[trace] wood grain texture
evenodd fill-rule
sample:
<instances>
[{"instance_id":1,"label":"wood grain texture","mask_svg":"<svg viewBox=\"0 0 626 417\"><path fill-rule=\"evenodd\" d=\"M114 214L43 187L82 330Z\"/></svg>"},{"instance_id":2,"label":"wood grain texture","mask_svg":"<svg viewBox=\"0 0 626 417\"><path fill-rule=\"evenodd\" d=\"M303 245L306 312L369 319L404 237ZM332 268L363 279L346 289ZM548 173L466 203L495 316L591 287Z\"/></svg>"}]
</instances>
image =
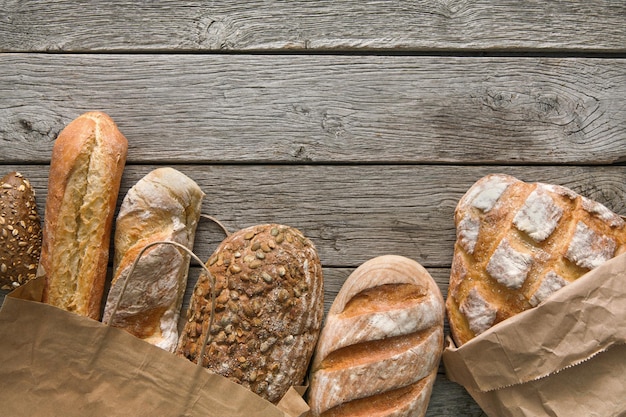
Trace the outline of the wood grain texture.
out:
<instances>
[{"instance_id":1,"label":"wood grain texture","mask_svg":"<svg viewBox=\"0 0 626 417\"><path fill-rule=\"evenodd\" d=\"M266 162L295 163L377 163L608 164L626 160L626 59L479 58L382 56L148 55L47 55L5 54L0 61L0 162L48 162L53 139L66 124L87 110L97 109L109 112L129 141L129 162L251 163Z\"/></svg>"},{"instance_id":2,"label":"wood grain texture","mask_svg":"<svg viewBox=\"0 0 626 417\"><path fill-rule=\"evenodd\" d=\"M453 213L458 200L476 180L489 173L499 172L512 175L524 181L539 181L564 185L583 195L603 203L619 214L626 214L626 170L621 166L606 167L598 166L525 166L509 167L505 166L367 165L177 165L173 167L195 180L206 194L201 212L217 217L231 231L258 224L275 222L298 228L316 244L323 267L354 267L375 256L386 254L402 255L415 260L427 267L447 267L451 264L455 235ZM48 169L46 165L4 165L3 171L19 170L30 180L37 194L37 201L40 211L45 205ZM216 224L204 219L198 226L195 249L202 258L208 257L224 235ZM124 172L118 206L129 188L156 166L149 165L128 165Z\"/></svg>"},{"instance_id":3,"label":"wood grain texture","mask_svg":"<svg viewBox=\"0 0 626 417\"><path fill-rule=\"evenodd\" d=\"M235 2L173 1L139 2L115 0L93 2L89 1L51 0L32 2L5 0L0 5L0 51L257 51L262 50L279 51L372 50L391 49L405 51L491 50L574 51L625 51L626 28L623 21L626 5L622 2L610 2L578 0L567 2L530 2L482 0L432 0L420 2L392 1L350 1L337 3L332 1L257 1Z\"/></svg>"},{"instance_id":4,"label":"wood grain texture","mask_svg":"<svg viewBox=\"0 0 626 417\"><path fill-rule=\"evenodd\" d=\"M510 0L343 1L247 1L243 2L90 0L47 0L32 2L0 0L0 174L19 169L33 183L41 216L45 205L48 169L53 142L65 125L87 110L104 110L112 116L131 144L117 208L128 189L153 168L170 165L194 179L207 194L202 211L221 220L232 231L254 224L277 221L300 229L316 244L324 267L326 312L349 274L364 261L388 253L406 256L425 265L446 297L455 236L453 212L459 199L478 178L498 171L525 180L562 184L626 216L626 3L617 1L521 2ZM461 385L448 381L441 365L426 417L482 417L486 416ZM225 235L214 223L200 221L194 251L206 260ZM194 264L190 272L184 309L201 268Z\"/></svg>"}]
</instances>

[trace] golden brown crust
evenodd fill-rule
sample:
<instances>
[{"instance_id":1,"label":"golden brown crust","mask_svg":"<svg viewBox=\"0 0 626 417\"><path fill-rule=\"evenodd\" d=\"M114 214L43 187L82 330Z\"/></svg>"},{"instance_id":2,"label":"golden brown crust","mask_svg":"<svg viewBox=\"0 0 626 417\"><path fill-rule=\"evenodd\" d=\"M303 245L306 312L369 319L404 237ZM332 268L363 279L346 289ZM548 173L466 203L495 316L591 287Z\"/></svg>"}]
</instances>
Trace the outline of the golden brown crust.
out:
<instances>
[{"instance_id":1,"label":"golden brown crust","mask_svg":"<svg viewBox=\"0 0 626 417\"><path fill-rule=\"evenodd\" d=\"M369 260L354 271L345 282L330 309L316 349L312 364L308 399L312 416L423 416L426 411L443 347L444 302L440 290L428 272L415 261L397 255L386 255Z\"/></svg>"},{"instance_id":2,"label":"golden brown crust","mask_svg":"<svg viewBox=\"0 0 626 417\"><path fill-rule=\"evenodd\" d=\"M318 336L323 314L323 279L321 266L314 244L295 228L276 224L266 224L249 227L232 234L223 241L206 264L216 281L217 306L211 337L202 362L204 366L241 384L271 402L278 402L291 386L302 384ZM177 354L197 363L202 341L207 330L210 307L210 291L208 278L203 273L196 284L184 328L179 340Z\"/></svg>"},{"instance_id":3,"label":"golden brown crust","mask_svg":"<svg viewBox=\"0 0 626 417\"><path fill-rule=\"evenodd\" d=\"M378 417L384 415L392 417L407 416L424 416L427 410L433 385L436 378L437 370L436 367L429 375L412 384L371 396L344 403L328 410L321 414L321 417Z\"/></svg>"},{"instance_id":4,"label":"golden brown crust","mask_svg":"<svg viewBox=\"0 0 626 417\"><path fill-rule=\"evenodd\" d=\"M106 275L112 225L121 179L126 159L128 143L111 118L102 112L87 112L71 122L59 135L54 144L50 167L44 224L41 263L47 277L43 301L61 308L96 319L100 317L100 308Z\"/></svg>"},{"instance_id":5,"label":"golden brown crust","mask_svg":"<svg viewBox=\"0 0 626 417\"><path fill-rule=\"evenodd\" d=\"M499 322L537 305L558 289L626 249L626 222L602 205L561 186L539 183L526 183L508 175L492 174L477 181L460 200L455 211L455 221L457 232L446 307L453 339L460 346Z\"/></svg>"},{"instance_id":6,"label":"golden brown crust","mask_svg":"<svg viewBox=\"0 0 626 417\"><path fill-rule=\"evenodd\" d=\"M41 229L40 218L37 212L35 194L28 180L24 178L22 174L17 172L10 172L0 180L0 290L11 290L27 282L35 277L41 250Z\"/></svg>"}]
</instances>

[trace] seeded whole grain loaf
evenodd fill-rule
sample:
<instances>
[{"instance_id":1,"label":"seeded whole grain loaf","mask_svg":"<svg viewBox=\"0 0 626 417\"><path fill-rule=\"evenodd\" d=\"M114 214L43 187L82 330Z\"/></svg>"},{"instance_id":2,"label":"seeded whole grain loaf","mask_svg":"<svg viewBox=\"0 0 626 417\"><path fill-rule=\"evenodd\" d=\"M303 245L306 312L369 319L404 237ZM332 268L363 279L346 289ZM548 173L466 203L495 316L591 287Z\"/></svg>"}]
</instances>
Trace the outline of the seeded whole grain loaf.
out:
<instances>
[{"instance_id":1,"label":"seeded whole grain loaf","mask_svg":"<svg viewBox=\"0 0 626 417\"><path fill-rule=\"evenodd\" d=\"M113 219L128 147L127 141L109 116L101 112L88 112L75 119L64 128L55 141L52 152L48 182L48 194L45 208L40 265L46 276L43 298L44 302L66 310L98 320L106 276Z\"/></svg>"},{"instance_id":2,"label":"seeded whole grain loaf","mask_svg":"<svg viewBox=\"0 0 626 417\"><path fill-rule=\"evenodd\" d=\"M539 304L554 292L615 256L626 251L626 221L603 205L562 186L540 183L526 183L508 175L492 174L478 180L460 200L455 210L456 240L446 305L452 336L456 344L460 346L503 320Z\"/></svg>"},{"instance_id":3,"label":"seeded whole grain loaf","mask_svg":"<svg viewBox=\"0 0 626 417\"><path fill-rule=\"evenodd\" d=\"M41 226L36 204L35 192L26 178L20 172L10 172L0 179L0 290L12 290L34 278L36 274L41 250Z\"/></svg>"},{"instance_id":4,"label":"seeded whole grain loaf","mask_svg":"<svg viewBox=\"0 0 626 417\"><path fill-rule=\"evenodd\" d=\"M441 292L428 272L415 261L396 255L384 255L370 260L358 267L346 280L329 310L312 362L308 400L312 417L364 416L395 417L425 415L429 402L443 348L444 301Z\"/></svg>"},{"instance_id":5,"label":"seeded whole grain loaf","mask_svg":"<svg viewBox=\"0 0 626 417\"><path fill-rule=\"evenodd\" d=\"M114 241L114 272L104 311L103 322L124 329L135 336L170 352L174 352L178 341L178 322L189 270L190 256L173 245L159 244L146 248L149 244L166 241L175 242L192 251L204 194L200 188L191 178L170 167L163 167L151 171L136 183L127 193L122 202L116 222ZM129 278L130 271L140 252L145 249ZM128 278L128 283L120 300L121 291Z\"/></svg>"},{"instance_id":6,"label":"seeded whole grain loaf","mask_svg":"<svg viewBox=\"0 0 626 417\"><path fill-rule=\"evenodd\" d=\"M302 384L318 337L323 315L323 278L321 265L314 244L295 228L277 224L264 224L243 229L228 236L219 246L206 264L216 282L216 311L202 365L242 385L271 402L277 403L291 386ZM201 274L195 287L177 349L177 354L197 363L205 334L208 328L211 301L210 282L206 274Z\"/></svg>"}]
</instances>

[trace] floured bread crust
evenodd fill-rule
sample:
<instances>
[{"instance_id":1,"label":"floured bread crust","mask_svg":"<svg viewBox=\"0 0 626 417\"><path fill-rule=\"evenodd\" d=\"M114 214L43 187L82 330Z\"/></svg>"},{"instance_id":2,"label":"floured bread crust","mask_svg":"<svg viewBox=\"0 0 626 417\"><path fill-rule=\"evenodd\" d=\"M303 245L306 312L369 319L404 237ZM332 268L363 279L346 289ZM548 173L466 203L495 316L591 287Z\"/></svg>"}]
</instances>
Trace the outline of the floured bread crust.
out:
<instances>
[{"instance_id":1,"label":"floured bread crust","mask_svg":"<svg viewBox=\"0 0 626 417\"><path fill-rule=\"evenodd\" d=\"M206 264L216 281L216 311L202 365L242 385L271 402L277 403L291 386L302 385L318 337L323 315L323 278L321 265L314 244L295 228L276 224L264 224L243 229L228 236L219 246ZM210 281L206 275L202 273L194 289L183 332L180 337L177 354L198 363L204 337L208 329L211 301Z\"/></svg>"},{"instance_id":2,"label":"floured bread crust","mask_svg":"<svg viewBox=\"0 0 626 417\"><path fill-rule=\"evenodd\" d=\"M156 169L145 176L130 189L122 202L116 223L114 246L114 273L104 312L103 321L115 327L119 327L146 341L171 352L175 350L178 339L177 329L184 292L186 288L190 257L172 245L159 245L148 248L143 254L131 276L115 316L111 316L120 296L121 289L133 263L141 250L151 243L161 241L178 242L192 251L204 193L192 179L172 168L166 167Z\"/></svg>"},{"instance_id":3,"label":"floured bread crust","mask_svg":"<svg viewBox=\"0 0 626 417\"><path fill-rule=\"evenodd\" d=\"M400 256L386 255L369 260L354 271L345 282L330 309L312 363L308 400L312 416L425 416L443 346L444 302L440 291L427 271L416 262Z\"/></svg>"},{"instance_id":4,"label":"floured bread crust","mask_svg":"<svg viewBox=\"0 0 626 417\"><path fill-rule=\"evenodd\" d=\"M48 192L45 209L40 266L47 276L43 296L43 301L63 309L99 320L107 268L112 226L121 180L126 160L128 143L111 118L102 112L89 112L80 116L65 127L56 139L52 153L48 182Z\"/></svg>"},{"instance_id":5,"label":"floured bread crust","mask_svg":"<svg viewBox=\"0 0 626 417\"><path fill-rule=\"evenodd\" d=\"M457 232L448 296L446 304L453 339L459 346L503 320L542 302L554 292L601 264L626 250L626 224L622 218L602 205L561 186L541 183L525 183L509 175L491 174L477 181L459 201L455 213Z\"/></svg>"}]
</instances>

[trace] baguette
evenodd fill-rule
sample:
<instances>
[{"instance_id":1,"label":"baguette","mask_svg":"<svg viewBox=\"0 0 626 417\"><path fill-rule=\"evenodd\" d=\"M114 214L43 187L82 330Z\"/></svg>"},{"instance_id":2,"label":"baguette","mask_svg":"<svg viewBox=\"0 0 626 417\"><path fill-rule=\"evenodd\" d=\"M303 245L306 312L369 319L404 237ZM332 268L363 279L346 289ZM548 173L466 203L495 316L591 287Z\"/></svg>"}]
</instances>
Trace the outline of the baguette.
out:
<instances>
[{"instance_id":1,"label":"baguette","mask_svg":"<svg viewBox=\"0 0 626 417\"><path fill-rule=\"evenodd\" d=\"M112 225L122 175L126 159L128 143L111 118L102 112L89 112L80 116L65 127L56 140L52 152L48 183L48 196L46 202L40 265L46 276L43 301L63 309L98 320L100 316L100 309L106 276Z\"/></svg>"},{"instance_id":2,"label":"baguette","mask_svg":"<svg viewBox=\"0 0 626 417\"><path fill-rule=\"evenodd\" d=\"M498 323L523 311L536 306L556 291L604 262L626 250L626 221L602 205L561 186L541 183L526 183L508 175L492 174L478 180L459 201L455 211L456 238L446 307L453 339L458 347Z\"/></svg>"},{"instance_id":3,"label":"baguette","mask_svg":"<svg viewBox=\"0 0 626 417\"><path fill-rule=\"evenodd\" d=\"M0 290L12 290L34 278L36 274L41 250L41 226L35 198L35 192L26 178L18 172L10 172L0 180Z\"/></svg>"},{"instance_id":4,"label":"baguette","mask_svg":"<svg viewBox=\"0 0 626 417\"><path fill-rule=\"evenodd\" d=\"M276 224L264 224L243 229L228 236L218 247L206 264L216 282L216 304L215 315L204 357L200 358L203 340L208 329L211 301L210 281L205 273L200 276L194 290L183 331L180 337L177 354L205 367L240 384L273 403L277 403L291 386L302 384L318 337L323 315L323 282L322 269L314 244L295 228Z\"/></svg>"},{"instance_id":5,"label":"baguette","mask_svg":"<svg viewBox=\"0 0 626 417\"><path fill-rule=\"evenodd\" d=\"M192 251L204 193L192 179L172 168L159 168L150 172L130 189L122 202L116 222L114 241L114 269L112 283L104 310L103 321L115 327L122 328L147 342L171 352L175 350L178 339L178 322L189 269L190 256L171 245L156 245L146 249L130 277L115 316L111 317L117 305L121 290L135 260L146 246L154 242L167 241L180 243Z\"/></svg>"},{"instance_id":6,"label":"baguette","mask_svg":"<svg viewBox=\"0 0 626 417\"><path fill-rule=\"evenodd\" d=\"M345 282L329 310L312 363L308 399L312 416L425 416L443 347L444 302L439 288L425 269L415 261L397 255L386 255L369 260L356 269Z\"/></svg>"}]
</instances>

